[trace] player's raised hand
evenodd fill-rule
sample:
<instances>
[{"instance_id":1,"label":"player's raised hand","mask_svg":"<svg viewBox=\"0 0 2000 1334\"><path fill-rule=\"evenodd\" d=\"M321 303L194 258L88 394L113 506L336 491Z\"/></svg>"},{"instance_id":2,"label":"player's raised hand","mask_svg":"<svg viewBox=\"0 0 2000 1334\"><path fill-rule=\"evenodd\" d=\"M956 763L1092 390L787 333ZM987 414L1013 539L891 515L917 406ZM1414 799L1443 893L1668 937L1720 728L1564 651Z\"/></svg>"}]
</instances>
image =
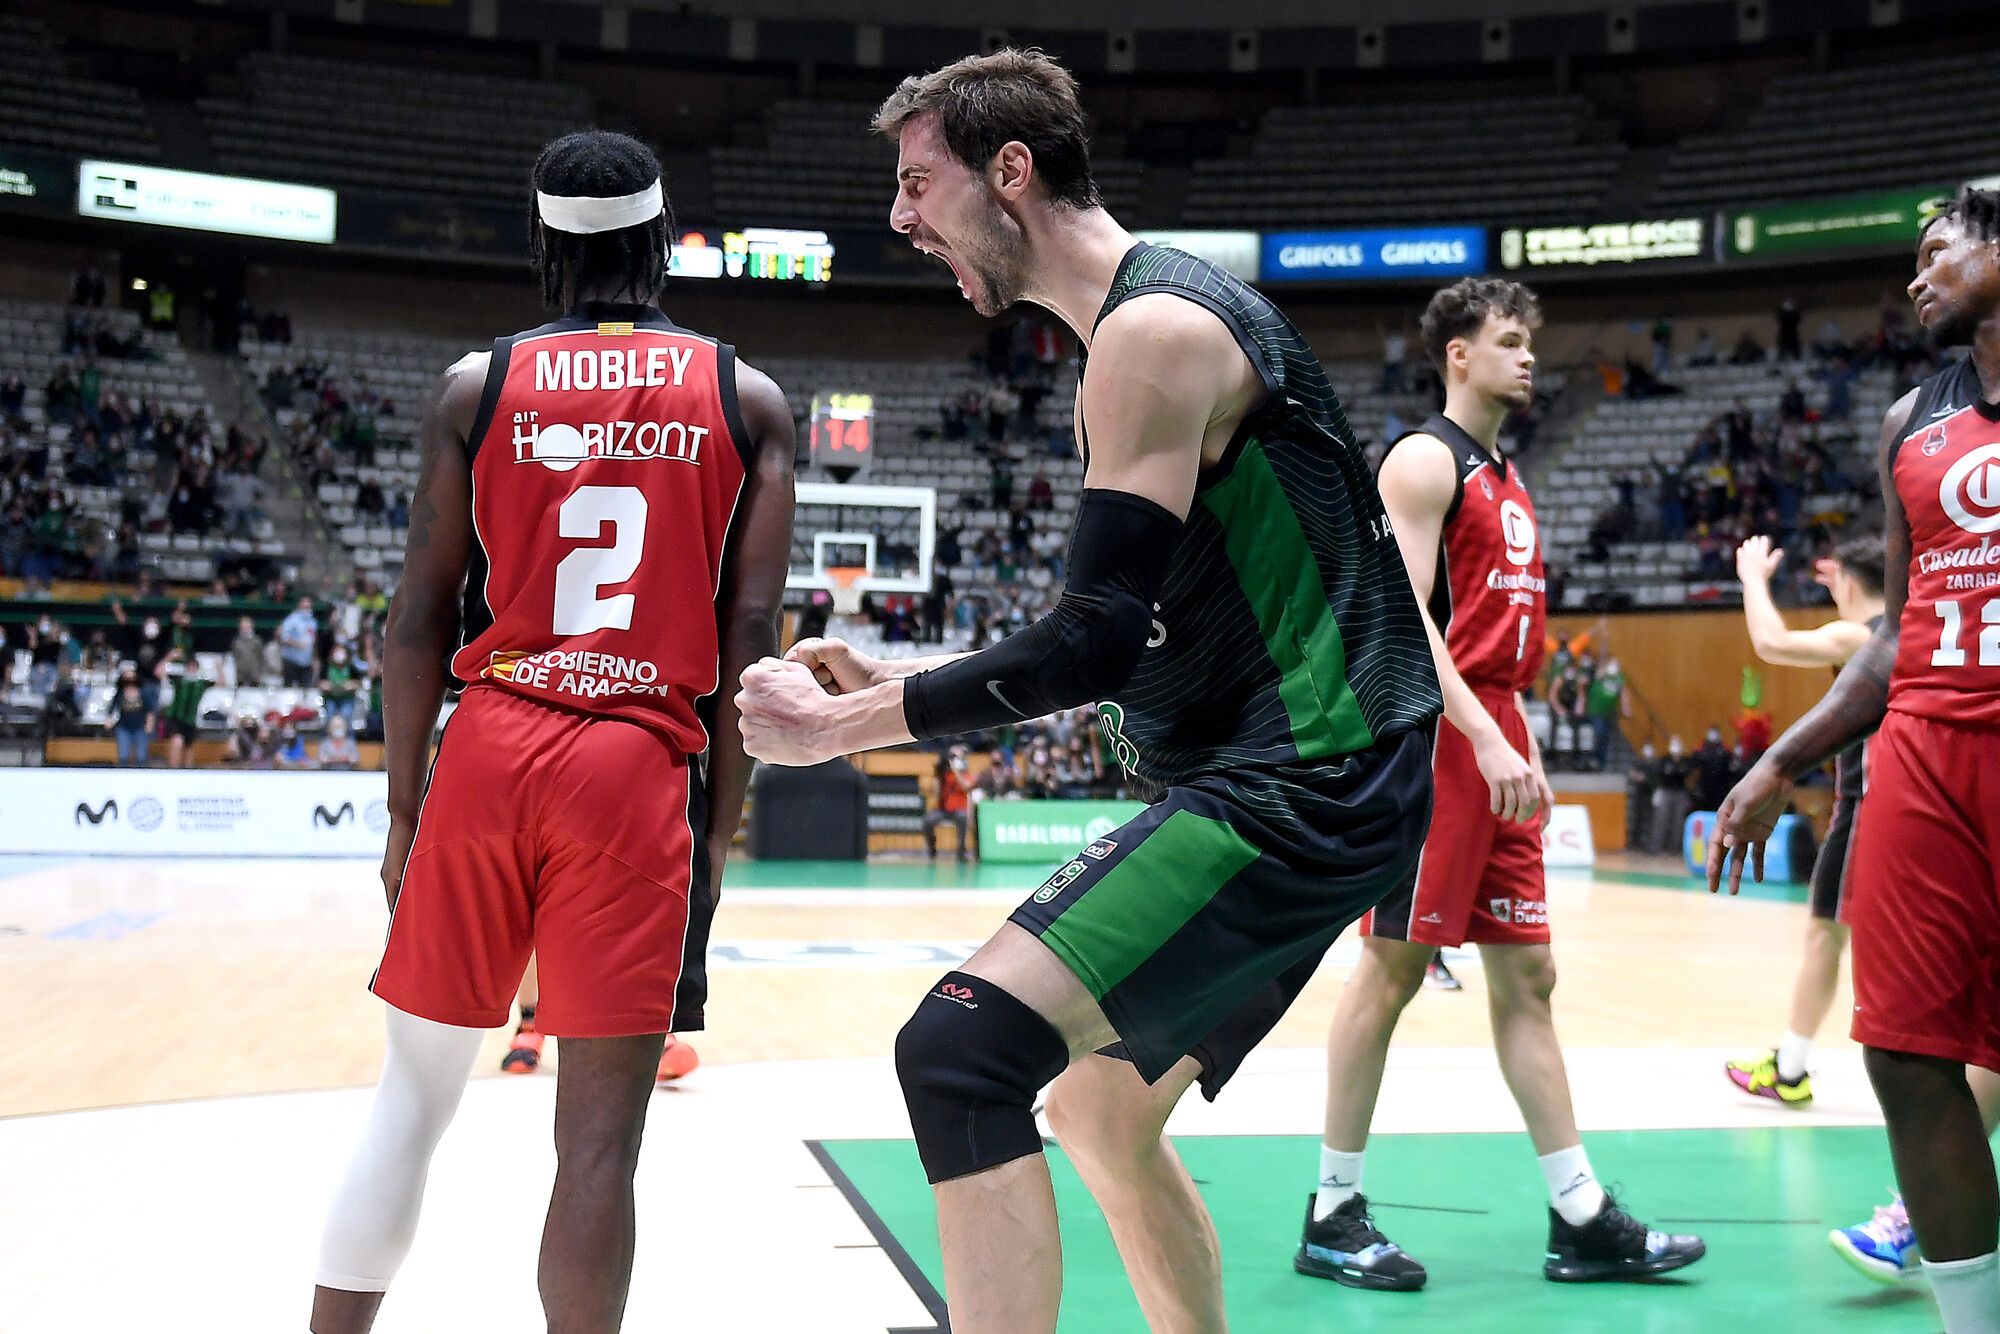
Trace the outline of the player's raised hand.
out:
<instances>
[{"instance_id":1,"label":"player's raised hand","mask_svg":"<svg viewBox=\"0 0 2000 1334\"><path fill-rule=\"evenodd\" d=\"M1745 584L1755 583L1767 584L1781 565L1785 554L1783 550L1774 548L1769 537L1757 535L1747 538L1739 547L1736 554L1736 565L1739 578Z\"/></svg>"},{"instance_id":2,"label":"player's raised hand","mask_svg":"<svg viewBox=\"0 0 2000 1334\"><path fill-rule=\"evenodd\" d=\"M830 694L844 694L867 688L888 678L881 661L857 650L841 639L813 637L800 640L786 653L785 660L808 666L823 689Z\"/></svg>"},{"instance_id":3,"label":"player's raised hand","mask_svg":"<svg viewBox=\"0 0 2000 1334\"><path fill-rule=\"evenodd\" d=\"M746 753L761 761L790 766L807 766L832 758L836 752L827 748L831 700L810 667L800 662L765 657L744 671L736 701Z\"/></svg>"},{"instance_id":4,"label":"player's raised hand","mask_svg":"<svg viewBox=\"0 0 2000 1334\"><path fill-rule=\"evenodd\" d=\"M1489 785L1490 811L1504 820L1527 822L1535 819L1541 805L1544 782L1538 782L1534 766L1512 746L1496 728L1488 738L1475 743L1475 760L1480 773Z\"/></svg>"},{"instance_id":5,"label":"player's raised hand","mask_svg":"<svg viewBox=\"0 0 2000 1334\"><path fill-rule=\"evenodd\" d=\"M1764 848L1786 806L1793 784L1774 767L1761 760L1733 787L1721 805L1708 843L1707 881L1710 892L1719 890L1725 860L1729 871L1729 891L1733 896L1739 892L1745 861L1751 858L1754 881L1763 881Z\"/></svg>"}]
</instances>

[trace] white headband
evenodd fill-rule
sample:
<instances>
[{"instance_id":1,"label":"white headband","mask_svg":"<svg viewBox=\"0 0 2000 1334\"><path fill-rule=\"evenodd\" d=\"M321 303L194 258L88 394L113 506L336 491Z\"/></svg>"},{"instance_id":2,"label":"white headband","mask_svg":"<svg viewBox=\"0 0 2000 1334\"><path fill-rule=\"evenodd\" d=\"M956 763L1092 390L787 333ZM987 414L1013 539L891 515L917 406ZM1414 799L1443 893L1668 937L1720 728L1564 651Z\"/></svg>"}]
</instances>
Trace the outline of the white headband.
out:
<instances>
[{"instance_id":1,"label":"white headband","mask_svg":"<svg viewBox=\"0 0 2000 1334\"><path fill-rule=\"evenodd\" d=\"M558 196L536 191L536 202L542 222L552 229L568 233L589 234L615 230L647 221L663 212L663 196L661 182L657 179L642 191L619 197Z\"/></svg>"}]
</instances>

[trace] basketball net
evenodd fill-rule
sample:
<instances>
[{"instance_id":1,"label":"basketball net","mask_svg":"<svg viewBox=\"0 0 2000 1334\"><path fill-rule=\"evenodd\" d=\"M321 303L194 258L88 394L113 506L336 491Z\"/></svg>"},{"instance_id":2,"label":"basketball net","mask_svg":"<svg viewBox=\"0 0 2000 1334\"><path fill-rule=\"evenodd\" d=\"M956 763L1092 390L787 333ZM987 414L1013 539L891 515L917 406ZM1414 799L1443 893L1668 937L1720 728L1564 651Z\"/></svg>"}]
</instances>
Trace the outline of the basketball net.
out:
<instances>
[{"instance_id":1,"label":"basketball net","mask_svg":"<svg viewBox=\"0 0 2000 1334\"><path fill-rule=\"evenodd\" d=\"M832 582L831 593L832 610L836 615L847 616L857 615L860 611L863 592L857 581L868 572L865 567L829 567L824 572Z\"/></svg>"}]
</instances>

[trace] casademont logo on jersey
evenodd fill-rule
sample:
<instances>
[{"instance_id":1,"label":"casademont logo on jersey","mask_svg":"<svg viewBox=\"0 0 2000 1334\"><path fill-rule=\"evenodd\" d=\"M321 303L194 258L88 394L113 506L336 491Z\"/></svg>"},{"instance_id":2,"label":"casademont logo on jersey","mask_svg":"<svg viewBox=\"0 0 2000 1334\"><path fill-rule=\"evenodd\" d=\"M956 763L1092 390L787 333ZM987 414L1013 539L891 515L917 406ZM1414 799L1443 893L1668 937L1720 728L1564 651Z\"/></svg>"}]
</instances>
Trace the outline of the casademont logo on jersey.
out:
<instances>
[{"instance_id":1,"label":"casademont logo on jersey","mask_svg":"<svg viewBox=\"0 0 2000 1334\"><path fill-rule=\"evenodd\" d=\"M1948 468L1940 482L1940 504L1949 518L1967 533L1984 534L2000 530L2000 444L1989 444L1969 451Z\"/></svg>"}]
</instances>

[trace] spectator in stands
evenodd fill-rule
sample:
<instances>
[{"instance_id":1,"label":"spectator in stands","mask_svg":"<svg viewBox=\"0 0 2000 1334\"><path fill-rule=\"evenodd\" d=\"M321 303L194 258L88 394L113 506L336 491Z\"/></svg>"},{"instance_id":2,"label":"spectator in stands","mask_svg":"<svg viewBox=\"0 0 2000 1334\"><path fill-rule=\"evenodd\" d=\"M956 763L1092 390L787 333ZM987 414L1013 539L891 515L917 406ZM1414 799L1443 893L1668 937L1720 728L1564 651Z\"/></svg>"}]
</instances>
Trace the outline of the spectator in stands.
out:
<instances>
[{"instance_id":1,"label":"spectator in stands","mask_svg":"<svg viewBox=\"0 0 2000 1334\"><path fill-rule=\"evenodd\" d=\"M1718 354L1715 341L1707 328L1700 328L1697 333L1697 337L1686 363L1691 368L1714 367L1718 361Z\"/></svg>"},{"instance_id":2,"label":"spectator in stands","mask_svg":"<svg viewBox=\"0 0 2000 1334\"><path fill-rule=\"evenodd\" d=\"M256 764L260 722L256 712L242 709L238 714L235 726L231 729L225 759L228 763L249 767Z\"/></svg>"},{"instance_id":3,"label":"spectator in stands","mask_svg":"<svg viewBox=\"0 0 2000 1334\"><path fill-rule=\"evenodd\" d=\"M8 420L19 422L24 421L26 386L18 370L8 372L4 381L0 381L0 411Z\"/></svg>"},{"instance_id":4,"label":"spectator in stands","mask_svg":"<svg viewBox=\"0 0 2000 1334\"><path fill-rule=\"evenodd\" d=\"M1399 395L1407 392L1406 364L1408 345L1407 333L1401 325L1387 327L1377 324L1382 343L1382 372L1380 388L1382 395Z\"/></svg>"},{"instance_id":5,"label":"spectator in stands","mask_svg":"<svg viewBox=\"0 0 2000 1334\"><path fill-rule=\"evenodd\" d=\"M1845 358L1855 349L1849 344L1839 322L1830 314L1823 322L1818 331L1812 349L1816 357L1827 361L1838 357Z\"/></svg>"},{"instance_id":6,"label":"spectator in stands","mask_svg":"<svg viewBox=\"0 0 2000 1334\"><path fill-rule=\"evenodd\" d=\"M1003 749L996 749L992 754L988 767L979 777L973 794L976 800L1004 799L1019 796L1018 769L1013 754Z\"/></svg>"},{"instance_id":7,"label":"spectator in stands","mask_svg":"<svg viewBox=\"0 0 2000 1334\"><path fill-rule=\"evenodd\" d=\"M58 422L72 420L80 409L80 393L76 377L69 365L65 364L57 367L45 384L44 391L44 406L46 415L50 421Z\"/></svg>"},{"instance_id":8,"label":"spectator in stands","mask_svg":"<svg viewBox=\"0 0 2000 1334\"><path fill-rule=\"evenodd\" d=\"M231 644L230 659L234 673L234 684L239 687L260 685L264 677L264 661L265 645L258 635L252 618L246 615L239 619L238 632Z\"/></svg>"},{"instance_id":9,"label":"spectator in stands","mask_svg":"<svg viewBox=\"0 0 2000 1334\"><path fill-rule=\"evenodd\" d=\"M23 575L30 548L32 530L24 507L18 501L8 506L4 521L0 523L0 576L15 578Z\"/></svg>"},{"instance_id":10,"label":"spectator in stands","mask_svg":"<svg viewBox=\"0 0 2000 1334\"><path fill-rule=\"evenodd\" d=\"M1674 324L1670 316L1663 314L1652 324L1650 335L1653 351L1651 370L1655 376L1664 376L1671 367L1674 337Z\"/></svg>"},{"instance_id":11,"label":"spectator in stands","mask_svg":"<svg viewBox=\"0 0 2000 1334\"><path fill-rule=\"evenodd\" d=\"M1627 800L1626 817L1626 849L1633 851L1642 851L1651 848L1651 820L1653 813L1653 800L1658 783L1657 755L1654 745L1648 740L1634 756L1625 771Z\"/></svg>"},{"instance_id":12,"label":"spectator in stands","mask_svg":"<svg viewBox=\"0 0 2000 1334\"><path fill-rule=\"evenodd\" d=\"M1048 477L1044 471L1037 470L1029 482L1026 497L1027 508L1032 511L1047 512L1053 508L1054 498L1052 486Z\"/></svg>"},{"instance_id":13,"label":"spectator in stands","mask_svg":"<svg viewBox=\"0 0 2000 1334\"><path fill-rule=\"evenodd\" d=\"M84 645L79 665L82 671L93 676L109 676L118 665L118 658L111 646L106 631L101 628L92 631L89 641Z\"/></svg>"},{"instance_id":14,"label":"spectator in stands","mask_svg":"<svg viewBox=\"0 0 2000 1334\"><path fill-rule=\"evenodd\" d=\"M74 732L81 719L82 705L79 688L71 665L65 662L59 666L56 677L44 697L41 721L43 737Z\"/></svg>"},{"instance_id":15,"label":"spectator in stands","mask_svg":"<svg viewBox=\"0 0 2000 1334\"><path fill-rule=\"evenodd\" d=\"M1606 660L1590 677L1585 709L1593 728L1592 745L1593 770L1600 772L1606 771L1613 737L1620 729L1622 720L1631 717L1631 709L1621 665L1615 657Z\"/></svg>"},{"instance_id":16,"label":"spectator in stands","mask_svg":"<svg viewBox=\"0 0 2000 1334\"><path fill-rule=\"evenodd\" d=\"M973 787L965 745L954 745L938 757L935 773L937 793L934 803L924 816L923 832L928 859L935 861L937 857L936 830L940 823L952 823L957 833L956 855L960 863L967 862L969 853L971 791Z\"/></svg>"},{"instance_id":17,"label":"spectator in stands","mask_svg":"<svg viewBox=\"0 0 2000 1334\"><path fill-rule=\"evenodd\" d=\"M998 511L1006 511L1012 507L1015 480L1012 462L1003 454L996 454L989 460L991 508Z\"/></svg>"},{"instance_id":18,"label":"spectator in stands","mask_svg":"<svg viewBox=\"0 0 2000 1334\"><path fill-rule=\"evenodd\" d=\"M113 733L116 746L116 764L120 767L148 767L148 741L154 722L154 716L141 691L136 671L128 669L120 674L105 727Z\"/></svg>"},{"instance_id":19,"label":"spectator in stands","mask_svg":"<svg viewBox=\"0 0 2000 1334\"><path fill-rule=\"evenodd\" d=\"M989 443L999 443L1008 437L1013 420L1021 405L1020 395L1006 382L1002 381L994 384L988 391L984 401Z\"/></svg>"},{"instance_id":20,"label":"spectator in stands","mask_svg":"<svg viewBox=\"0 0 2000 1334\"><path fill-rule=\"evenodd\" d=\"M350 660L350 649L338 641L328 655L319 686L328 718L342 718L352 723L361 682L354 665Z\"/></svg>"},{"instance_id":21,"label":"spectator in stands","mask_svg":"<svg viewBox=\"0 0 2000 1334\"><path fill-rule=\"evenodd\" d=\"M258 523L264 517L262 508L264 485L248 468L245 460L238 456L227 464L216 485L217 498L224 516L225 529L232 536L247 540L253 537Z\"/></svg>"},{"instance_id":22,"label":"spectator in stands","mask_svg":"<svg viewBox=\"0 0 2000 1334\"><path fill-rule=\"evenodd\" d=\"M209 587L200 600L203 606L227 606L231 601L231 595L224 580L218 578L211 580Z\"/></svg>"},{"instance_id":23,"label":"spectator in stands","mask_svg":"<svg viewBox=\"0 0 2000 1334\"><path fill-rule=\"evenodd\" d=\"M1549 702L1556 724L1554 730L1554 755L1566 768L1574 763L1583 725L1587 718L1586 709L1588 682L1577 665L1573 664L1561 670L1549 693Z\"/></svg>"},{"instance_id":24,"label":"spectator in stands","mask_svg":"<svg viewBox=\"0 0 2000 1334\"><path fill-rule=\"evenodd\" d=\"M160 711L167 727L169 742L169 768L192 768L194 746L199 730L202 700L212 683L201 676L195 656L178 645L171 649L159 668L166 694L166 702Z\"/></svg>"},{"instance_id":25,"label":"spectator in stands","mask_svg":"<svg viewBox=\"0 0 2000 1334\"><path fill-rule=\"evenodd\" d=\"M1080 799L1089 797L1101 777L1094 750L1088 743L1088 738L1080 732L1072 734L1057 756L1056 776L1059 795L1066 798Z\"/></svg>"},{"instance_id":26,"label":"spectator in stands","mask_svg":"<svg viewBox=\"0 0 2000 1334\"><path fill-rule=\"evenodd\" d=\"M1803 423L1807 416L1807 407L1804 392L1796 378L1787 381L1786 387L1779 400L1778 413L1781 422L1792 423Z\"/></svg>"},{"instance_id":27,"label":"spectator in stands","mask_svg":"<svg viewBox=\"0 0 2000 1334\"><path fill-rule=\"evenodd\" d=\"M1689 785L1692 774L1692 766L1680 737L1674 734L1669 740L1667 753L1660 757L1656 768L1651 827L1652 851L1665 853L1678 847L1686 818L1693 805Z\"/></svg>"},{"instance_id":28,"label":"spectator in stands","mask_svg":"<svg viewBox=\"0 0 2000 1334\"><path fill-rule=\"evenodd\" d=\"M1776 355L1778 360L1799 360L1802 356L1800 332L1802 313L1794 299L1787 297L1779 306L1776 312Z\"/></svg>"},{"instance_id":29,"label":"spectator in stands","mask_svg":"<svg viewBox=\"0 0 2000 1334\"><path fill-rule=\"evenodd\" d=\"M100 308L105 304L106 288L105 280L93 261L87 261L73 276L70 297L71 304L83 307Z\"/></svg>"},{"instance_id":30,"label":"spectator in stands","mask_svg":"<svg viewBox=\"0 0 2000 1334\"><path fill-rule=\"evenodd\" d=\"M407 493L398 490L390 504L387 515L387 522L393 533L400 534L407 530L409 518L408 498Z\"/></svg>"},{"instance_id":31,"label":"spectator in stands","mask_svg":"<svg viewBox=\"0 0 2000 1334\"><path fill-rule=\"evenodd\" d=\"M1827 385L1827 401L1825 417L1830 420L1846 421L1852 414L1852 385L1862 372L1852 364L1844 352L1836 352L1825 366L1813 373Z\"/></svg>"},{"instance_id":32,"label":"spectator in stands","mask_svg":"<svg viewBox=\"0 0 2000 1334\"><path fill-rule=\"evenodd\" d=\"M360 753L346 718L333 717L328 720L325 734L318 744L316 750L317 767L323 770L351 770L360 767Z\"/></svg>"},{"instance_id":33,"label":"spectator in stands","mask_svg":"<svg viewBox=\"0 0 2000 1334\"><path fill-rule=\"evenodd\" d=\"M1696 810L1716 811L1733 784L1736 767L1736 759L1724 745L1721 727L1712 725L1706 732L1703 744L1691 757Z\"/></svg>"},{"instance_id":34,"label":"spectator in stands","mask_svg":"<svg viewBox=\"0 0 2000 1334\"><path fill-rule=\"evenodd\" d=\"M176 300L173 291L165 283L154 283L148 293L148 311L151 327L164 330L173 329L176 321Z\"/></svg>"},{"instance_id":35,"label":"spectator in stands","mask_svg":"<svg viewBox=\"0 0 2000 1334\"><path fill-rule=\"evenodd\" d=\"M364 627L374 626L379 627L386 616L389 601L371 576L363 575L357 578L355 601L363 616Z\"/></svg>"},{"instance_id":36,"label":"spectator in stands","mask_svg":"<svg viewBox=\"0 0 2000 1334\"><path fill-rule=\"evenodd\" d=\"M1733 366L1746 366L1760 364L1765 360L1766 354L1764 347L1758 342L1753 333L1745 329L1733 347L1728 363Z\"/></svg>"},{"instance_id":37,"label":"spectator in stands","mask_svg":"<svg viewBox=\"0 0 2000 1334\"><path fill-rule=\"evenodd\" d=\"M319 625L311 597L301 597L294 611L281 623L277 638L282 666L282 682L287 687L305 688L312 684Z\"/></svg>"},{"instance_id":38,"label":"spectator in stands","mask_svg":"<svg viewBox=\"0 0 2000 1334\"><path fill-rule=\"evenodd\" d=\"M308 752L303 739L295 724L286 721L279 726L277 742L272 757L274 767L281 769L311 769L316 767L312 755Z\"/></svg>"}]
</instances>

